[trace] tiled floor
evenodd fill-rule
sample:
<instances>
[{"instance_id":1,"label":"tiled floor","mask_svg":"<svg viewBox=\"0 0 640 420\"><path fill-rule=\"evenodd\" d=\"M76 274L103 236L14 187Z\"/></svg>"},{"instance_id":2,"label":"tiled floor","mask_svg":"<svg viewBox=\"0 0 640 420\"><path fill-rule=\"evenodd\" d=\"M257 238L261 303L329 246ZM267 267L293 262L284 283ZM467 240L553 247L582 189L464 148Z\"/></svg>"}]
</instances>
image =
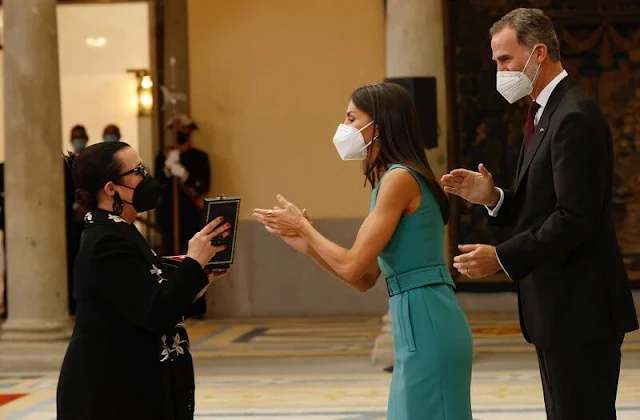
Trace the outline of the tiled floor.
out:
<instances>
[{"instance_id":1,"label":"tiled floor","mask_svg":"<svg viewBox=\"0 0 640 420\"><path fill-rule=\"evenodd\" d=\"M370 366L369 357L373 339L379 328L378 320L361 318L344 319L291 319L196 323L190 326L196 360L197 386L196 419L271 420L279 419L314 420L384 420L390 375ZM472 397L475 420L545 420L539 377L532 352L519 336L510 315L485 315L471 318L476 338L476 345L481 349L474 367ZM50 420L55 418L55 392L57 372L7 373L0 377L0 419ZM640 344L637 335L629 336L626 346L618 400L618 420L640 420Z\"/></svg>"}]
</instances>

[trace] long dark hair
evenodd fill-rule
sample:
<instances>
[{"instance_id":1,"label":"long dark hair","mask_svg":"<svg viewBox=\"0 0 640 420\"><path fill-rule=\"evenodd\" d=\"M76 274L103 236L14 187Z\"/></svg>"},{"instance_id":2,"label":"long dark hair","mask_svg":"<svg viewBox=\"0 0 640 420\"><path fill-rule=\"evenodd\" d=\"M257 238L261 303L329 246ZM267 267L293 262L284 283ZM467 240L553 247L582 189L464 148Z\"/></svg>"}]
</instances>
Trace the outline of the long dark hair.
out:
<instances>
[{"instance_id":1,"label":"long dark hair","mask_svg":"<svg viewBox=\"0 0 640 420\"><path fill-rule=\"evenodd\" d=\"M96 209L98 202L98 194L109 181L118 181L122 170L122 163L115 157L116 153L130 146L126 143L122 142L101 142L88 147L76 155L69 153L64 157L67 164L71 168L72 178L75 188L75 196L76 200L85 211L92 211Z\"/></svg>"},{"instance_id":2,"label":"long dark hair","mask_svg":"<svg viewBox=\"0 0 640 420\"><path fill-rule=\"evenodd\" d=\"M399 85L392 83L382 83L363 86L352 93L351 98L356 107L370 116L374 122L374 127L378 132L378 137L376 141L380 144L380 151L375 160L366 159L364 165L364 173L372 188L376 186L382 175L392 163L402 164L412 169L422 177L438 202L444 223L448 224L450 209L448 198L434 174L429 164L425 151L416 109L413 101L408 91Z\"/></svg>"}]
</instances>

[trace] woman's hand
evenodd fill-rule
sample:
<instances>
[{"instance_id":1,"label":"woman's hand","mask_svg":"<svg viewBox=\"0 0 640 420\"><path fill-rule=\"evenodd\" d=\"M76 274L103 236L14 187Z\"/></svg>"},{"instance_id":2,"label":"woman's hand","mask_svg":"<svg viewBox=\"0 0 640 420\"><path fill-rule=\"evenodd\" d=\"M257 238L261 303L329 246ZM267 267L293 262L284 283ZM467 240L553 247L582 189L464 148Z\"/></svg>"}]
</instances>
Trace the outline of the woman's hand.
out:
<instances>
[{"instance_id":1,"label":"woman's hand","mask_svg":"<svg viewBox=\"0 0 640 420\"><path fill-rule=\"evenodd\" d=\"M278 234L283 241L292 248L301 253L308 254L310 250L309 244L305 238L296 233L292 232L282 232L284 233ZM275 230L265 225L265 229L270 233L277 234Z\"/></svg>"},{"instance_id":2,"label":"woman's hand","mask_svg":"<svg viewBox=\"0 0 640 420\"><path fill-rule=\"evenodd\" d=\"M261 209L257 208L253 210L253 216L273 233L283 236L285 235L289 236L293 234L300 234L302 228L306 220L305 216L301 210L293 204L289 202L282 196L278 194L277 199L280 206L273 209Z\"/></svg>"},{"instance_id":3,"label":"woman's hand","mask_svg":"<svg viewBox=\"0 0 640 420\"><path fill-rule=\"evenodd\" d=\"M287 245L301 253L308 254L310 250L307 240L300 235L296 229L276 229L271 227L267 224L265 224L265 229L270 233L278 235ZM306 209L302 209L301 213L303 218L312 223ZM272 210L275 212L283 210L280 206L274 206ZM261 209L255 209L259 212ZM270 214L267 209L267 214ZM254 215L257 213L254 210Z\"/></svg>"},{"instance_id":4,"label":"woman's hand","mask_svg":"<svg viewBox=\"0 0 640 420\"><path fill-rule=\"evenodd\" d=\"M218 217L208 224L201 230L194 235L188 244L187 256L195 260L204 268L209 261L218 253L226 249L226 245L217 246L213 246L210 241L221 234L224 239L229 235L230 224L228 223L223 224L223 217Z\"/></svg>"}]
</instances>

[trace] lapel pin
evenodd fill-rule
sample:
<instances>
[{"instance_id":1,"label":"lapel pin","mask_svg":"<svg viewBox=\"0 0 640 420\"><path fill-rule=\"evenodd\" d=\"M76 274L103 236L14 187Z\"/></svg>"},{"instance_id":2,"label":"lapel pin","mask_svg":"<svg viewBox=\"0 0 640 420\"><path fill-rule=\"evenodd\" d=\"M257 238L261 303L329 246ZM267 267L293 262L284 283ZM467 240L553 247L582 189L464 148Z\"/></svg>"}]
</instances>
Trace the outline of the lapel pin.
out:
<instances>
[{"instance_id":1,"label":"lapel pin","mask_svg":"<svg viewBox=\"0 0 640 420\"><path fill-rule=\"evenodd\" d=\"M546 130L544 128L540 128L540 132L544 132Z\"/></svg>"}]
</instances>

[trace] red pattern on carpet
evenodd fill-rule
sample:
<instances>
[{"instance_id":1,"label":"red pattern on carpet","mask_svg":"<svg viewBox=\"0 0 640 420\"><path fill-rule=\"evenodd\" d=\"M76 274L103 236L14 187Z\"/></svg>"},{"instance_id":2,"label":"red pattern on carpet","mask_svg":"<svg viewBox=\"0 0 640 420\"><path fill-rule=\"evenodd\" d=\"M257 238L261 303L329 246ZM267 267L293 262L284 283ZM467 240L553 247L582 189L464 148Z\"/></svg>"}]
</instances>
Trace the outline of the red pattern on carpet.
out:
<instances>
[{"instance_id":1,"label":"red pattern on carpet","mask_svg":"<svg viewBox=\"0 0 640 420\"><path fill-rule=\"evenodd\" d=\"M8 404L22 397L28 395L23 393L24 394L0 394L0 406Z\"/></svg>"}]
</instances>

